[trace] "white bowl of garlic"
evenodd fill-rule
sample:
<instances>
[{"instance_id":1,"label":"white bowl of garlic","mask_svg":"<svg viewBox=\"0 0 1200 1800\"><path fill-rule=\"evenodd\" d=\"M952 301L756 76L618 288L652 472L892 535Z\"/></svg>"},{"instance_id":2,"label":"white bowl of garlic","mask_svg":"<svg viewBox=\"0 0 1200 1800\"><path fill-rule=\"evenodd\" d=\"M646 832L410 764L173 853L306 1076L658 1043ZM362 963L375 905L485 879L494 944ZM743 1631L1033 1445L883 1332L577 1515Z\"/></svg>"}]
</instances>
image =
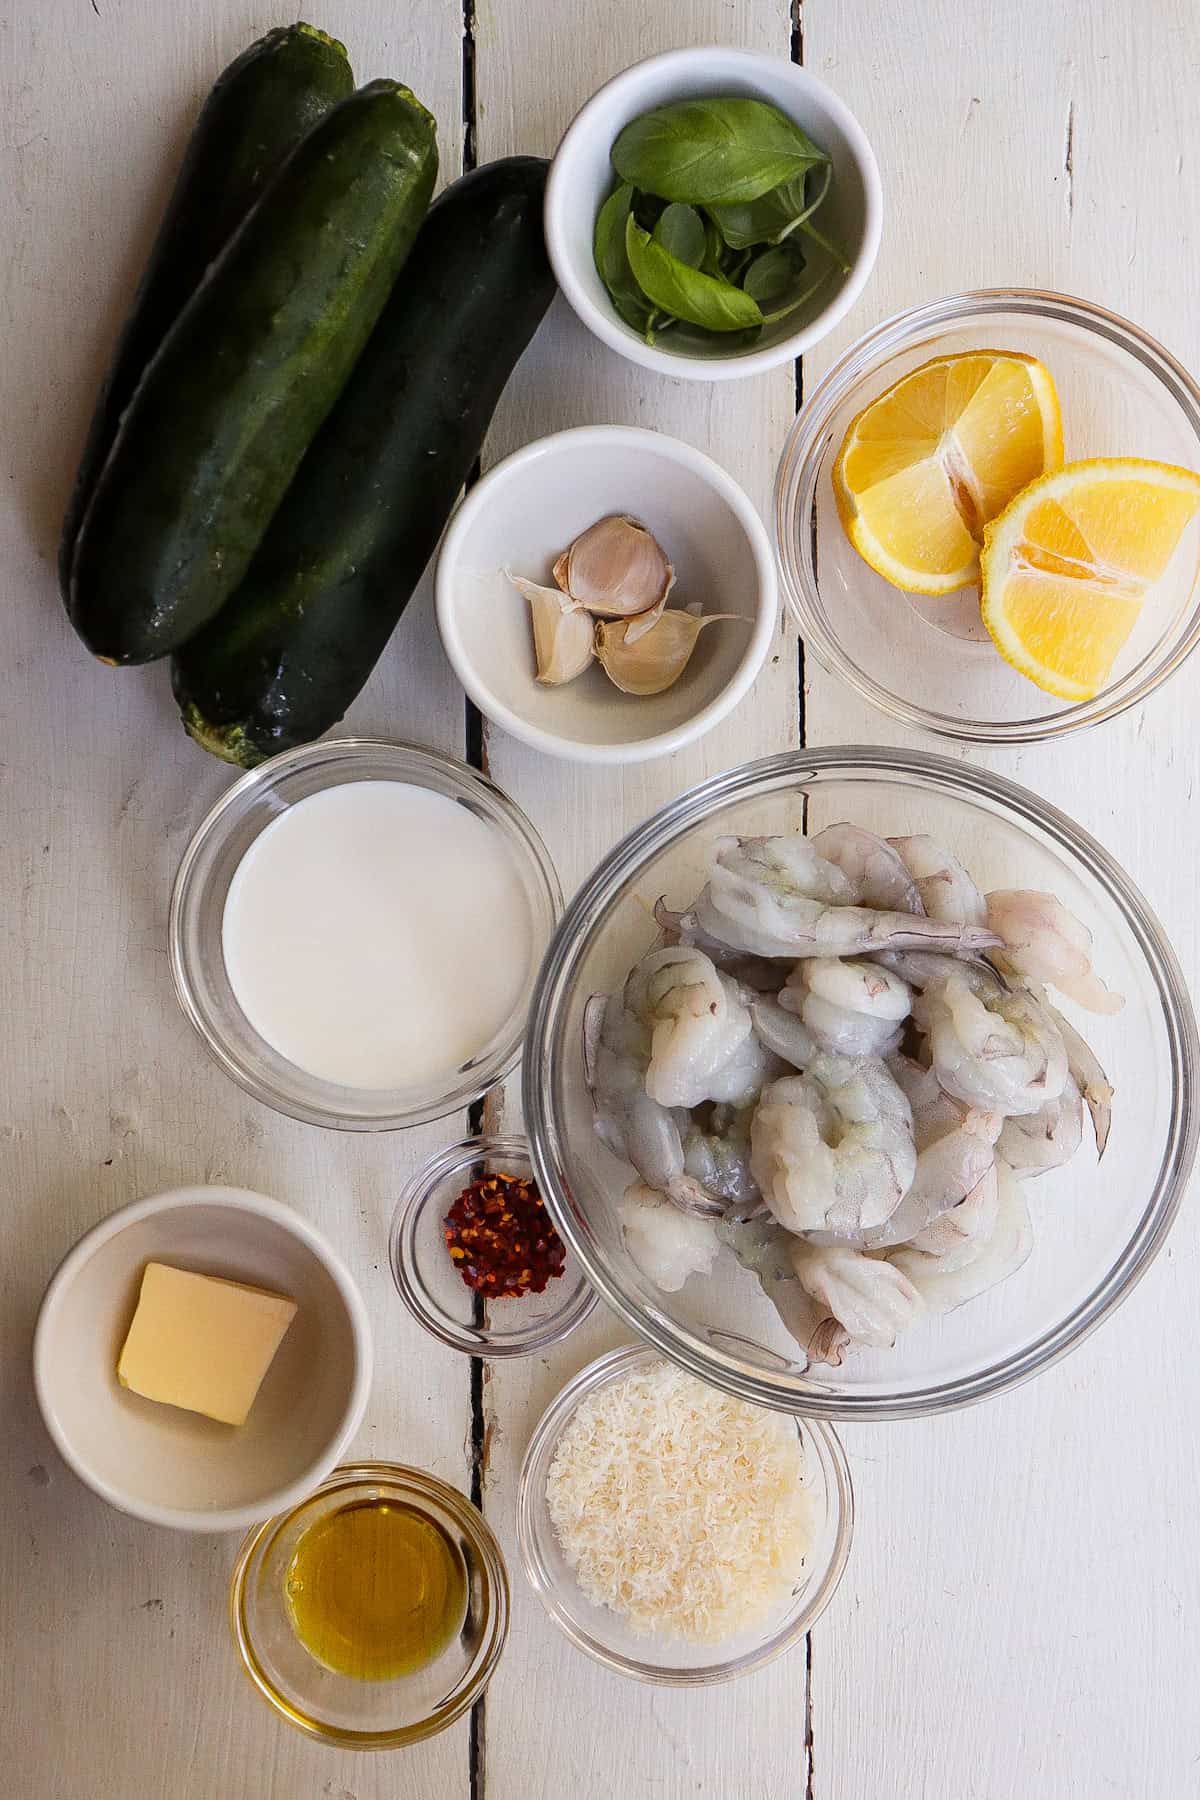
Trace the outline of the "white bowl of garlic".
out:
<instances>
[{"instance_id":1,"label":"white bowl of garlic","mask_svg":"<svg viewBox=\"0 0 1200 1800\"><path fill-rule=\"evenodd\" d=\"M576 761L615 764L652 759L697 739L739 704L764 662L777 621L775 560L765 528L747 496L715 462L690 446L656 432L629 427L589 426L538 439L498 464L469 493L447 532L436 573L436 606L443 646L466 692L488 719L539 751Z\"/></svg>"}]
</instances>

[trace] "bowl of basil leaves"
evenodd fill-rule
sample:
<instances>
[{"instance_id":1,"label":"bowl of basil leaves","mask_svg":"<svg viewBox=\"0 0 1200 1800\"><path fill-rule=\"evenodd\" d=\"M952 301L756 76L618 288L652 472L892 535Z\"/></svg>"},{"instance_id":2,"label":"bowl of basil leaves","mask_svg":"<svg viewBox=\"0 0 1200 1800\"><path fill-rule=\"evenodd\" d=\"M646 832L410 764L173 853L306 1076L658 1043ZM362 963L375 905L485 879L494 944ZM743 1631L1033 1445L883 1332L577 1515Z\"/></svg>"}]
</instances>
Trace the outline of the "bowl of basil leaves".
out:
<instances>
[{"instance_id":1,"label":"bowl of basil leaves","mask_svg":"<svg viewBox=\"0 0 1200 1800\"><path fill-rule=\"evenodd\" d=\"M863 130L838 96L804 69L781 58L722 47L674 51L647 59L614 78L584 106L565 134L552 164L545 205L546 242L559 285L584 325L613 349L646 367L677 376L711 380L749 375L795 357L830 332L856 301L872 270L881 234L882 196L876 161Z\"/></svg>"}]
</instances>

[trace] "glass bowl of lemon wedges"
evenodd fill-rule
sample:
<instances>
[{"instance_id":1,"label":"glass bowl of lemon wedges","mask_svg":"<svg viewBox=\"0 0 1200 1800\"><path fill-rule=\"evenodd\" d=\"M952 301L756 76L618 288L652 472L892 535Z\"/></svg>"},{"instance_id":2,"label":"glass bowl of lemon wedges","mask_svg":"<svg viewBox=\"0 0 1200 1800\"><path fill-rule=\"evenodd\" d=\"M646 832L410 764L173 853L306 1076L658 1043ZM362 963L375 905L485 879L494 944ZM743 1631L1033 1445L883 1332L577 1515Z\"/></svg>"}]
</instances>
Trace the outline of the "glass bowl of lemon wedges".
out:
<instances>
[{"instance_id":1,"label":"glass bowl of lemon wedges","mask_svg":"<svg viewBox=\"0 0 1200 1800\"><path fill-rule=\"evenodd\" d=\"M1172 356L1139 328L1089 302L1032 290L989 290L939 300L889 319L858 341L830 371L803 409L788 439L776 483L776 526L785 595L807 644L825 667L894 719L963 742L1023 743L1055 738L1114 716L1149 695L1180 666L1200 638L1200 388Z\"/></svg>"}]
</instances>

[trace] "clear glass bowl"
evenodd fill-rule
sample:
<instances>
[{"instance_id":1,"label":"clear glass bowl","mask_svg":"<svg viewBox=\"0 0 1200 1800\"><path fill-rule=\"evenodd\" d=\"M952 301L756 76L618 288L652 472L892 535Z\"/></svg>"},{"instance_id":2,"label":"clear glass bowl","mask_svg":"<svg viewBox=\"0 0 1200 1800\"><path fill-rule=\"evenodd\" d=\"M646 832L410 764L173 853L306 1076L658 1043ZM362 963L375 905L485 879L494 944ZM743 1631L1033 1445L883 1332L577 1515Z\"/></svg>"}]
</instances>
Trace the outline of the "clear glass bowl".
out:
<instances>
[{"instance_id":1,"label":"clear glass bowl","mask_svg":"<svg viewBox=\"0 0 1200 1800\"><path fill-rule=\"evenodd\" d=\"M284 1718L310 1736L347 1749L401 1748L445 1729L473 1705L487 1685L504 1646L509 1621L509 1589L504 1560L492 1532L477 1509L453 1487L419 1470L384 1461L341 1466L301 1504L256 1526L242 1544L230 1583L230 1624L243 1665L257 1690ZM467 1573L467 1607L461 1630L428 1666L391 1680L355 1679L326 1667L310 1654L293 1629L284 1592L288 1568L301 1535L318 1520L349 1505L383 1499L414 1509L442 1529L460 1553Z\"/></svg>"},{"instance_id":2,"label":"clear glass bowl","mask_svg":"<svg viewBox=\"0 0 1200 1800\"><path fill-rule=\"evenodd\" d=\"M603 1356L580 1372L559 1394L535 1427L520 1473L517 1506L518 1542L527 1577L548 1613L574 1645L610 1669L657 1685L711 1685L761 1668L801 1641L827 1606L841 1578L848 1557L853 1526L853 1499L850 1475L842 1445L830 1427L818 1420L795 1418L813 1503L814 1540L785 1607L765 1619L759 1628L721 1647L693 1646L678 1640L636 1635L618 1614L590 1602L582 1593L560 1547L546 1501L547 1475L561 1434L582 1400L657 1359L657 1353L640 1346L626 1346ZM733 1353L757 1349L732 1336L727 1340Z\"/></svg>"},{"instance_id":3,"label":"clear glass bowl","mask_svg":"<svg viewBox=\"0 0 1200 1800\"><path fill-rule=\"evenodd\" d=\"M486 1301L468 1288L450 1259L441 1229L447 1210L465 1186L487 1174L500 1172L527 1179L533 1175L526 1139L516 1136L472 1138L436 1154L414 1175L398 1202L390 1232L389 1249L392 1272L399 1294L418 1322L442 1342L465 1353L495 1358L522 1355L561 1341L590 1313L597 1299L570 1251L562 1274L548 1282L544 1293Z\"/></svg>"},{"instance_id":4,"label":"clear glass bowl","mask_svg":"<svg viewBox=\"0 0 1200 1800\"><path fill-rule=\"evenodd\" d=\"M1138 456L1200 470L1200 388L1176 360L1142 330L1097 306L1077 299L1037 291L989 290L938 300L886 320L854 344L807 399L786 444L775 484L776 532L785 595L807 646L830 671L893 719L960 741L1016 744L1051 739L1110 718L1144 699L1181 666L1200 638L1200 598L1196 591L1200 522L1192 522L1165 576L1149 597L1106 687L1090 701L1068 702L1043 692L1002 660L981 621L976 586L943 598L908 595L890 586L858 556L839 522L831 473L847 427L858 412L902 376L938 355L990 348L1028 352L1045 362L1056 382L1062 409L1066 458Z\"/></svg>"},{"instance_id":5,"label":"clear glass bowl","mask_svg":"<svg viewBox=\"0 0 1200 1800\"><path fill-rule=\"evenodd\" d=\"M994 1395L1034 1375L1079 1342L1123 1299L1162 1245L1190 1176L1200 1127L1194 1095L1199 1046L1192 1007L1177 959L1143 897L1109 853L1060 812L1010 781L928 753L853 746L787 753L716 776L673 802L620 842L576 893L546 956L531 1009L524 1068L524 1115L539 1185L561 1234L604 1299L629 1327L692 1372L752 1401L810 1415L883 1418L931 1414ZM582 1015L589 995L612 990L657 937L650 909L661 894L673 907L689 904L703 883L712 842L722 835L820 828L843 818L886 834L929 833L963 859L984 888L1027 887L1054 892L1093 931L1097 969L1127 1000L1116 1018L1085 1017L1067 1003L1117 1087L1111 1136L1102 1165L1087 1142L1070 1165L1027 1185L1036 1241L1027 1265L1002 1285L944 1318L925 1318L888 1350L856 1350L840 1368L807 1367L753 1278L723 1250L708 1278L692 1277L678 1294L662 1293L643 1276L624 1247L614 1205L633 1175L596 1137L582 1066ZM728 1346L729 1330L766 1342L786 1360Z\"/></svg>"},{"instance_id":6,"label":"clear glass bowl","mask_svg":"<svg viewBox=\"0 0 1200 1800\"><path fill-rule=\"evenodd\" d=\"M401 742L351 738L319 742L275 757L234 782L201 823L184 855L172 891L169 924L169 955L178 998L183 1011L220 1067L253 1097L283 1113L311 1124L350 1130L391 1129L427 1122L473 1103L514 1067L520 1056L528 1005L537 969L562 904L560 885L544 844L523 812L483 775L451 757ZM494 831L505 846L527 896L532 937L528 976L513 1012L487 1044L455 1070L421 1086L395 1090L347 1088L311 1075L280 1055L250 1024L232 992L222 949L223 912L230 882L251 844L288 806L337 784L368 780L392 780L425 787L463 806Z\"/></svg>"}]
</instances>

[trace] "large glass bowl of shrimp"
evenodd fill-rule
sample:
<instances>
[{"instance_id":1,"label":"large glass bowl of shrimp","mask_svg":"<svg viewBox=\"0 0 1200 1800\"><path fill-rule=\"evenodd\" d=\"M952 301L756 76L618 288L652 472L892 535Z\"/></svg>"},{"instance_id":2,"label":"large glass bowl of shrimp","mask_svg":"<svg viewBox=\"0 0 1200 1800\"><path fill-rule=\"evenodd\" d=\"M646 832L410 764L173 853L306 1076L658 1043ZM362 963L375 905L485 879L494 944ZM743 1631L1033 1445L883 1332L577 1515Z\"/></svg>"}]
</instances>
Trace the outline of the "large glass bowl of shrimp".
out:
<instances>
[{"instance_id":1,"label":"large glass bowl of shrimp","mask_svg":"<svg viewBox=\"0 0 1200 1800\"><path fill-rule=\"evenodd\" d=\"M526 1037L523 1101L535 1172L557 1226L600 1295L636 1333L700 1377L756 1403L830 1418L922 1416L984 1399L1029 1379L1076 1344L1119 1304L1160 1249L1187 1185L1200 1130L1193 1085L1200 1051L1192 1005L1176 958L1148 904L1112 855L1059 811L1008 780L919 751L844 747L782 754L717 776L676 800L619 843L575 896L544 959Z\"/></svg>"}]
</instances>

